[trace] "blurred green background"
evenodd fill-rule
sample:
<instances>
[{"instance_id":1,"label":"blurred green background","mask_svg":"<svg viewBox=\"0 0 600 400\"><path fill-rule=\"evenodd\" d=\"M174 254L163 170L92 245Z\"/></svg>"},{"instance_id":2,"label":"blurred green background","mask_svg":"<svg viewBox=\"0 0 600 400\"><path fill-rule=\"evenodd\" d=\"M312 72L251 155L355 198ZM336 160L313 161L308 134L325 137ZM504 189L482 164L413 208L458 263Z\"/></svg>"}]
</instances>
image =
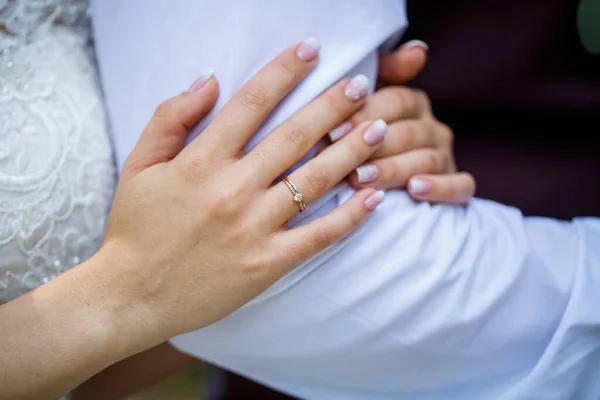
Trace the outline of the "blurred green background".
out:
<instances>
[{"instance_id":1,"label":"blurred green background","mask_svg":"<svg viewBox=\"0 0 600 400\"><path fill-rule=\"evenodd\" d=\"M208 366L204 364L193 367L189 370L171 377L164 381L136 395L128 397L126 400L201 400L204 392L204 386L208 372Z\"/></svg>"}]
</instances>

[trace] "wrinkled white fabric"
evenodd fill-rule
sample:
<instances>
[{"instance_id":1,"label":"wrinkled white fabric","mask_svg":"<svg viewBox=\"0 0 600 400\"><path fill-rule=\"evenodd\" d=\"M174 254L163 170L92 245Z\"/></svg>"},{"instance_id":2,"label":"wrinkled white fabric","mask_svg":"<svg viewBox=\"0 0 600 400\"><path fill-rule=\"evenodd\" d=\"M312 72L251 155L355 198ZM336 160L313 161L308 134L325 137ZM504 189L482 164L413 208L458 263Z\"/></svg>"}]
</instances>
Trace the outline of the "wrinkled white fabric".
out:
<instances>
[{"instance_id":1,"label":"wrinkled white fabric","mask_svg":"<svg viewBox=\"0 0 600 400\"><path fill-rule=\"evenodd\" d=\"M600 397L600 310L600 222L596 219L580 219L569 223L541 218L524 218L518 210L478 198L467 207L435 206L414 203L403 191L389 191L386 200L362 227L342 241L298 267L249 304L227 318L204 329L176 337L171 342L185 352L210 361L278 389L306 399L596 399ZM92 2L101 71L115 136L116 151L121 165L159 101L186 89L200 70L213 66L222 88L217 110L257 70L281 50L296 41L315 35L323 44L319 66L285 101L259 130L250 145L255 144L274 127L341 77L360 71L374 78L377 48L405 26L404 4L395 0L212 1L98 0ZM315 205L310 219L346 200L354 191L343 184L327 195L328 202Z\"/></svg>"}]
</instances>

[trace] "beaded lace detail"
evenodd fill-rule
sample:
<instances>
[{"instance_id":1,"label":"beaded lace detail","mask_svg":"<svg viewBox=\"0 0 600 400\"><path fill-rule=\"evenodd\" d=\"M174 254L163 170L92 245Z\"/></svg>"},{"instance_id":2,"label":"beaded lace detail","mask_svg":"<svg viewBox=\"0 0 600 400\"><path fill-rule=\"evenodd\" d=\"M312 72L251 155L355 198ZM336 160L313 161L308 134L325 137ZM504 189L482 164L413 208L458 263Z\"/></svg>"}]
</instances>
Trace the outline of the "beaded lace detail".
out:
<instances>
[{"instance_id":1,"label":"beaded lace detail","mask_svg":"<svg viewBox=\"0 0 600 400\"><path fill-rule=\"evenodd\" d=\"M82 0L0 0L0 305L39 286L92 255L100 243L116 179L106 119L91 49L87 2Z\"/></svg>"}]
</instances>

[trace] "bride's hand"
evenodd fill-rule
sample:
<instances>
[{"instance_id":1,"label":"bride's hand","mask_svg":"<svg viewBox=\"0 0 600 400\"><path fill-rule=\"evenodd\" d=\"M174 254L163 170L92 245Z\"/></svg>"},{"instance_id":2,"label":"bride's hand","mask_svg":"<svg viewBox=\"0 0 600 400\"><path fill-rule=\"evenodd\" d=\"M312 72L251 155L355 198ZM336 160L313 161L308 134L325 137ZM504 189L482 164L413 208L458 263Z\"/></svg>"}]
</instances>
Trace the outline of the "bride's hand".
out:
<instances>
[{"instance_id":1,"label":"bride's hand","mask_svg":"<svg viewBox=\"0 0 600 400\"><path fill-rule=\"evenodd\" d=\"M196 82L190 90L161 104L125 164L116 193L103 244L98 256L111 272L102 279L113 294L118 292L142 330L153 335L152 341L158 343L178 334L203 327L224 317L253 298L299 263L336 242L357 227L382 200L383 193L370 188L359 191L353 198L326 216L292 230L281 229L300 210L290 189L282 182L272 184L329 131L359 108L367 91L366 78L344 79L282 124L246 155L241 155L242 148L273 108L310 70L316 60L316 50L308 42L287 49L259 72L228 102L202 134L182 150L187 131L213 107L217 94L217 82L214 77ZM321 196L372 155L382 141L388 126L382 121L365 121L357 126L344 138L289 175L308 204Z\"/></svg>"},{"instance_id":2,"label":"bride's hand","mask_svg":"<svg viewBox=\"0 0 600 400\"><path fill-rule=\"evenodd\" d=\"M472 197L475 191L475 180L469 173L457 171L453 153L453 132L449 127L438 120L433 115L429 99L423 91L401 86L389 86L379 90L367 100L365 105L349 119L348 126L357 126L366 120L381 118L389 122L389 132L383 143L370 159L350 175L350 182L357 188L371 187L376 188L407 188L412 197L418 200L447 203L464 204Z\"/></svg>"},{"instance_id":3,"label":"bride's hand","mask_svg":"<svg viewBox=\"0 0 600 400\"><path fill-rule=\"evenodd\" d=\"M173 336L211 324L242 306L302 261L329 246L357 227L383 199L382 193L368 187L326 216L289 231L282 228L300 209L286 183L273 183L334 127L361 107L368 89L365 77L343 80L279 126L248 154L242 155L242 148L273 108L314 66L318 48L313 40L289 48L259 72L230 100L203 133L182 151L187 131L213 107L219 90L215 77L194 82L189 91L160 104L125 165L118 185L103 244L97 254L43 286L0 307L0 334L3 346L0 355L0 398L55 398L111 364L156 345ZM382 141L388 126L382 121L359 124L350 134L289 175L309 205L372 155Z\"/></svg>"}]
</instances>

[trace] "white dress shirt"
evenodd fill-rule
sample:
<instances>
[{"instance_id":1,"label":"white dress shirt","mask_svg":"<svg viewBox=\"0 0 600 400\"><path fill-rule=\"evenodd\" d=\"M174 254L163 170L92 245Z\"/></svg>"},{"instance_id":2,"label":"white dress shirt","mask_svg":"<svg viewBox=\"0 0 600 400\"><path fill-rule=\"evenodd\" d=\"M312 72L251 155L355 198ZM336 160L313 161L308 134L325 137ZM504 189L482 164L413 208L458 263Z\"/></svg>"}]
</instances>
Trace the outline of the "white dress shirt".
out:
<instances>
[{"instance_id":1,"label":"white dress shirt","mask_svg":"<svg viewBox=\"0 0 600 400\"><path fill-rule=\"evenodd\" d=\"M363 226L348 237L299 266L249 304L216 324L172 339L172 343L181 350L298 397L309 399L596 399L600 397L600 221L592 218L564 222L543 218L524 218L519 210L476 198L465 208L414 202L402 191L388 191L386 200ZM406 26L404 3L398 0L208 1L93 0L92 5L98 56L120 166L159 102L187 88L201 69L213 66L222 89L216 110L255 72L286 46L314 35L323 45L317 69L279 106L248 145L253 146L272 129L338 79L360 72L375 79L378 48ZM315 218L348 199L354 190L341 184L320 202L313 204L308 218Z\"/></svg>"}]
</instances>

